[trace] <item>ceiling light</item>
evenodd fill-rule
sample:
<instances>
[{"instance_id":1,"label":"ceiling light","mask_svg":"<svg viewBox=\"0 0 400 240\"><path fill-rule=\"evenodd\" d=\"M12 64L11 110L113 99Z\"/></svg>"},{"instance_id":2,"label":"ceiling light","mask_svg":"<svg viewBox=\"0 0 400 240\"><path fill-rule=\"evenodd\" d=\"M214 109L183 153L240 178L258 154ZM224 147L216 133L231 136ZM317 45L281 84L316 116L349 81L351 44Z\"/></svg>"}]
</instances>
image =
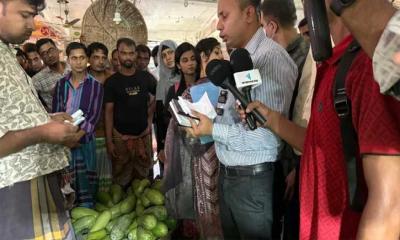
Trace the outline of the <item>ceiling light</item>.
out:
<instances>
[{"instance_id":1,"label":"ceiling light","mask_svg":"<svg viewBox=\"0 0 400 240\"><path fill-rule=\"evenodd\" d=\"M119 12L115 12L113 20L117 25L122 21L121 16Z\"/></svg>"}]
</instances>

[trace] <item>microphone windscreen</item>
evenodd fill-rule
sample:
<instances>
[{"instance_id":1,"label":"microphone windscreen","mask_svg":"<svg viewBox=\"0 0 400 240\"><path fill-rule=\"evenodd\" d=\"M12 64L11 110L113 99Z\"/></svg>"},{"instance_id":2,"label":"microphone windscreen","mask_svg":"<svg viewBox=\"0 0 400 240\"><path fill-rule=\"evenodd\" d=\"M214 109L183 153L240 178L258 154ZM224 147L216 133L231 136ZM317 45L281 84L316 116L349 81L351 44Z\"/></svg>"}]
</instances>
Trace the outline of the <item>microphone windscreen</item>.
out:
<instances>
[{"instance_id":1,"label":"microphone windscreen","mask_svg":"<svg viewBox=\"0 0 400 240\"><path fill-rule=\"evenodd\" d=\"M207 76L214 85L224 87L224 82L228 77L232 75L231 67L230 66L230 62L225 60L220 60L214 59L207 64L206 71Z\"/></svg>"},{"instance_id":2,"label":"microphone windscreen","mask_svg":"<svg viewBox=\"0 0 400 240\"><path fill-rule=\"evenodd\" d=\"M234 73L239 72L251 70L254 68L252 60L250 56L250 54L247 50L243 48L240 48L233 51L230 57L230 62Z\"/></svg>"}]
</instances>

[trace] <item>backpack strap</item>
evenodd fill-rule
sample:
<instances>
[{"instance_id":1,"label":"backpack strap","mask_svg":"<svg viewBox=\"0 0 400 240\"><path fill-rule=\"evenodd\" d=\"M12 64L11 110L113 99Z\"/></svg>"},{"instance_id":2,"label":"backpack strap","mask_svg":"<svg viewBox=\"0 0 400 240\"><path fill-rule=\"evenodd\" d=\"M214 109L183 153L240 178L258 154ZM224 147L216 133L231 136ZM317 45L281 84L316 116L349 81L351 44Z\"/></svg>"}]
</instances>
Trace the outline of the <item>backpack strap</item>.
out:
<instances>
[{"instance_id":1,"label":"backpack strap","mask_svg":"<svg viewBox=\"0 0 400 240\"><path fill-rule=\"evenodd\" d=\"M340 120L342 142L348 179L349 199L350 207L356 211L362 211L364 204L360 189L359 179L361 169L357 165L357 157L359 152L359 148L357 134L354 128L352 120L352 115L351 102L346 93L345 83L347 74L351 66L354 59L357 55L361 47L355 40L349 46L344 55L341 59L335 76L335 84L333 90L334 107Z\"/></svg>"}]
</instances>

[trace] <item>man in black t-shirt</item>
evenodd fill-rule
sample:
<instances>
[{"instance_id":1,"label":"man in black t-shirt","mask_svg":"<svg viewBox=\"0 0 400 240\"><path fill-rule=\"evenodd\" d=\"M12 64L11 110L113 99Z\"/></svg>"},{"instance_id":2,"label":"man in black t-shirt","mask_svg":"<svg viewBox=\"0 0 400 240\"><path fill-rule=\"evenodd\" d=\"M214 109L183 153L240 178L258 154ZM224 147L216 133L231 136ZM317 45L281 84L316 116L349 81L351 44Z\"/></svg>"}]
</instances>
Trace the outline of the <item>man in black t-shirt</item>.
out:
<instances>
[{"instance_id":1,"label":"man in black t-shirt","mask_svg":"<svg viewBox=\"0 0 400 240\"><path fill-rule=\"evenodd\" d=\"M127 185L135 178L144 178L148 176L149 170L152 166L151 131L151 127L154 110L154 86L151 84L154 77L148 72L137 70L134 66L136 55L136 46L133 40L126 38L122 38L117 41L117 46L119 61L121 66L120 71L111 76L106 82L105 87L105 118L106 132L107 152L112 157L113 181L122 185Z\"/></svg>"}]
</instances>

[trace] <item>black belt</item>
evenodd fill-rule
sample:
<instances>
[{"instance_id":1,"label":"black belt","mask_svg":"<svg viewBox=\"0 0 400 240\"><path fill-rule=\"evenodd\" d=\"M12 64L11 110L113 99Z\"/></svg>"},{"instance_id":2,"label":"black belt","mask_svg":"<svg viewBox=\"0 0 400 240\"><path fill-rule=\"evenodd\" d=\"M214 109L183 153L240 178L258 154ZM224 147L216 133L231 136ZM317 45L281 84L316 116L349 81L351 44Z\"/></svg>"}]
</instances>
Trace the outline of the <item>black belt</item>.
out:
<instances>
[{"instance_id":1,"label":"black belt","mask_svg":"<svg viewBox=\"0 0 400 240\"><path fill-rule=\"evenodd\" d=\"M244 166L225 166L222 164L220 164L220 171L226 176L255 176L259 174L264 172L273 170L275 166L275 162L264 162L264 163L252 165Z\"/></svg>"}]
</instances>

